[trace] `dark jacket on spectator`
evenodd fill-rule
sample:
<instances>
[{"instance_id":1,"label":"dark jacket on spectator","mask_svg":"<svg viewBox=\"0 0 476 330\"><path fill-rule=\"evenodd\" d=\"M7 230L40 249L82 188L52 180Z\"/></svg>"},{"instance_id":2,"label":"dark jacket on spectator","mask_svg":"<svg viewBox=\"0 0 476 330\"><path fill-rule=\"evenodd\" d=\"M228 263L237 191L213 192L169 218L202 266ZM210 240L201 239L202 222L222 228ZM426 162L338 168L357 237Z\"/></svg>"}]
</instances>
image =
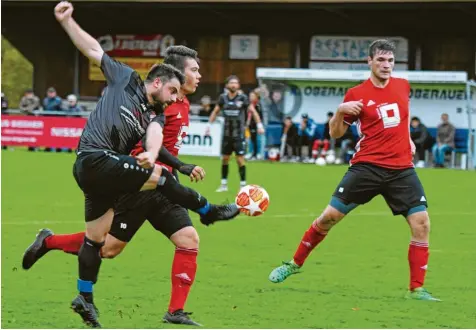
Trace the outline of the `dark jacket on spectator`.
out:
<instances>
[{"instance_id":1,"label":"dark jacket on spectator","mask_svg":"<svg viewBox=\"0 0 476 330\"><path fill-rule=\"evenodd\" d=\"M60 97L56 96L57 97L51 98L45 97L43 101L43 106L44 110L57 111L61 111L62 109L62 101Z\"/></svg>"},{"instance_id":2,"label":"dark jacket on spectator","mask_svg":"<svg viewBox=\"0 0 476 330\"><path fill-rule=\"evenodd\" d=\"M323 137L323 139L331 140L330 131L330 129L329 122L326 122L324 126Z\"/></svg>"},{"instance_id":3,"label":"dark jacket on spectator","mask_svg":"<svg viewBox=\"0 0 476 330\"><path fill-rule=\"evenodd\" d=\"M299 134L298 135L298 130L297 126L293 123L289 128L287 132L286 133L288 141L290 141L298 138ZM282 125L282 136L284 133L284 122Z\"/></svg>"},{"instance_id":4,"label":"dark jacket on spectator","mask_svg":"<svg viewBox=\"0 0 476 330\"><path fill-rule=\"evenodd\" d=\"M249 111L248 116L250 116L250 122L249 127L250 131L255 132L257 131L257 124L255 120L253 115ZM260 103L259 103L254 104L254 105L260 119L262 122L262 112Z\"/></svg>"},{"instance_id":5,"label":"dark jacket on spectator","mask_svg":"<svg viewBox=\"0 0 476 330\"><path fill-rule=\"evenodd\" d=\"M75 106L71 106L65 107L65 109L64 110L68 112L81 112L83 111L82 107L77 104Z\"/></svg>"},{"instance_id":6,"label":"dark jacket on spectator","mask_svg":"<svg viewBox=\"0 0 476 330\"><path fill-rule=\"evenodd\" d=\"M411 133L411 138L414 143L420 145L422 145L433 139L429 133L428 134L428 130L424 124L420 123L417 128L412 128Z\"/></svg>"},{"instance_id":7,"label":"dark jacket on spectator","mask_svg":"<svg viewBox=\"0 0 476 330\"><path fill-rule=\"evenodd\" d=\"M4 95L2 92L1 101L1 108L3 114L8 108L8 100Z\"/></svg>"}]
</instances>

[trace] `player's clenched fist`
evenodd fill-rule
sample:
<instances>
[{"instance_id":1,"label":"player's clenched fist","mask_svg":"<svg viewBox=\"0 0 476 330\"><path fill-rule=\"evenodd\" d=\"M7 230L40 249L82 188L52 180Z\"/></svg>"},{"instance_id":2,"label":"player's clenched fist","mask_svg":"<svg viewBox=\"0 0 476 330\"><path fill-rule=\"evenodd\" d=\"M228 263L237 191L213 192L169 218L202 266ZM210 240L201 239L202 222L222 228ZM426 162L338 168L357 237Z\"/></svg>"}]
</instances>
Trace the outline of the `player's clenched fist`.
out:
<instances>
[{"instance_id":1,"label":"player's clenched fist","mask_svg":"<svg viewBox=\"0 0 476 330\"><path fill-rule=\"evenodd\" d=\"M63 2L58 3L54 10L55 16L57 20L61 23L70 18L71 18L73 11L73 6L70 2L66 1L61 1Z\"/></svg>"},{"instance_id":2,"label":"player's clenched fist","mask_svg":"<svg viewBox=\"0 0 476 330\"><path fill-rule=\"evenodd\" d=\"M155 164L155 157L149 152L143 152L136 156L137 162L140 166L144 168L149 169L153 168Z\"/></svg>"},{"instance_id":3,"label":"player's clenched fist","mask_svg":"<svg viewBox=\"0 0 476 330\"><path fill-rule=\"evenodd\" d=\"M363 104L361 100L357 101L353 101L345 102L340 105L338 109L338 112L345 114L347 114L353 116L358 116L362 110Z\"/></svg>"}]
</instances>

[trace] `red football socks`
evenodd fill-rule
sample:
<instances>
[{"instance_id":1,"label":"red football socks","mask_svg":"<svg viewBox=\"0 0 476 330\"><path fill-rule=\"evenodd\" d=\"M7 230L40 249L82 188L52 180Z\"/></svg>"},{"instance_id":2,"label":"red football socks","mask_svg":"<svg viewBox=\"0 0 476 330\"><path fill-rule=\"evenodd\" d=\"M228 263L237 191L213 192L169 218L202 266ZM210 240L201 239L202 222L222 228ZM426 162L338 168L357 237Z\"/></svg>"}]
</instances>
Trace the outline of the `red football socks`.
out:
<instances>
[{"instance_id":1,"label":"red football socks","mask_svg":"<svg viewBox=\"0 0 476 330\"><path fill-rule=\"evenodd\" d=\"M423 286L426 273L429 255L428 247L428 243L417 242L412 240L409 245L408 258L410 269L410 291Z\"/></svg>"},{"instance_id":2,"label":"red football socks","mask_svg":"<svg viewBox=\"0 0 476 330\"><path fill-rule=\"evenodd\" d=\"M172 284L171 298L169 306L169 312L173 313L177 310L181 309L183 310L190 290L194 281L197 269L197 261L198 249L190 249L176 248L172 268L171 278Z\"/></svg>"},{"instance_id":3,"label":"red football socks","mask_svg":"<svg viewBox=\"0 0 476 330\"><path fill-rule=\"evenodd\" d=\"M316 229L312 224L311 226L305 233L297 249L294 256L294 261L298 266L302 266L309 255L312 251L327 235L327 231L322 230L319 228Z\"/></svg>"},{"instance_id":4,"label":"red football socks","mask_svg":"<svg viewBox=\"0 0 476 330\"><path fill-rule=\"evenodd\" d=\"M78 255L79 250L84 242L85 232L80 232L78 233L72 234L58 235L54 235L50 236L45 239L45 244L48 249L55 250L61 250L67 253Z\"/></svg>"}]
</instances>

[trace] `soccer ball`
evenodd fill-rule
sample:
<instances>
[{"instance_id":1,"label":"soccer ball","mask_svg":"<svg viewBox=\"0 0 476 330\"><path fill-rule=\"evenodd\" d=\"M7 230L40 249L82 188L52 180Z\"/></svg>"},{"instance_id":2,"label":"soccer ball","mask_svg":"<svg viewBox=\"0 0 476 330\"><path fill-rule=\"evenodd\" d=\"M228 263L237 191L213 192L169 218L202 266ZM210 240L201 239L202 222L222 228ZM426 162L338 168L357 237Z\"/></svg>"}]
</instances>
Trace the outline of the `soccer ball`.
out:
<instances>
[{"instance_id":1,"label":"soccer ball","mask_svg":"<svg viewBox=\"0 0 476 330\"><path fill-rule=\"evenodd\" d=\"M279 150L276 148L270 148L268 152L268 159L271 161L278 161L279 159Z\"/></svg>"},{"instance_id":2,"label":"soccer ball","mask_svg":"<svg viewBox=\"0 0 476 330\"><path fill-rule=\"evenodd\" d=\"M259 186L255 185L248 185L240 189L240 190L236 197L235 202L239 209L241 213L245 214L249 216L258 216L264 213L267 209L269 205L269 196L265 189Z\"/></svg>"},{"instance_id":3,"label":"soccer ball","mask_svg":"<svg viewBox=\"0 0 476 330\"><path fill-rule=\"evenodd\" d=\"M331 164L335 163L336 159L336 158L334 154L328 154L326 157L326 162L327 164Z\"/></svg>"},{"instance_id":4,"label":"soccer ball","mask_svg":"<svg viewBox=\"0 0 476 330\"><path fill-rule=\"evenodd\" d=\"M315 164L319 166L325 166L326 164L326 160L322 157L318 157L316 160Z\"/></svg>"}]
</instances>

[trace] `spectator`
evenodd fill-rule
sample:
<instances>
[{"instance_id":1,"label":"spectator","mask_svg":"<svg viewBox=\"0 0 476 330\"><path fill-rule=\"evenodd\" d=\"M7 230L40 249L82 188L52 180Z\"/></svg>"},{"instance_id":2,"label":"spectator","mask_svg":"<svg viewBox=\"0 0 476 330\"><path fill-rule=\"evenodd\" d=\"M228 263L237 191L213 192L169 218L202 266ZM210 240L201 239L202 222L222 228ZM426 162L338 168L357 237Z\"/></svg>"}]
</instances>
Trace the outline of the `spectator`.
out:
<instances>
[{"instance_id":1,"label":"spectator","mask_svg":"<svg viewBox=\"0 0 476 330\"><path fill-rule=\"evenodd\" d=\"M326 155L329 148L333 150L335 146L335 140L330 138L329 120L335 115L331 112L327 112L327 121L324 126L323 137L323 139L318 139L314 141L312 149L312 156L315 161L319 155L321 157L324 158Z\"/></svg>"},{"instance_id":2,"label":"spectator","mask_svg":"<svg viewBox=\"0 0 476 330\"><path fill-rule=\"evenodd\" d=\"M3 115L8 109L8 100L4 94L5 93L1 93L1 110Z\"/></svg>"},{"instance_id":3,"label":"spectator","mask_svg":"<svg viewBox=\"0 0 476 330\"><path fill-rule=\"evenodd\" d=\"M261 159L261 143L262 139L259 135L257 131L257 125L254 118L253 119L252 113L248 111L247 118L247 125L249 129L250 133L250 139L248 144L249 150L250 155L252 160ZM260 102L260 98L259 94L252 90L249 95L249 99L250 103L254 106L259 116L262 122L262 111Z\"/></svg>"},{"instance_id":4,"label":"spectator","mask_svg":"<svg viewBox=\"0 0 476 330\"><path fill-rule=\"evenodd\" d=\"M430 149L434 142L434 140L428 132L428 130L425 125L421 123L420 119L417 117L412 117L411 122L411 138L415 145L416 153L418 160L415 167L422 168L426 166L425 161L425 150Z\"/></svg>"},{"instance_id":5,"label":"spectator","mask_svg":"<svg viewBox=\"0 0 476 330\"><path fill-rule=\"evenodd\" d=\"M4 94L5 93L1 93L1 111L2 115L7 112L5 111L8 110L8 101ZM4 150L8 148L6 146L2 146L3 151Z\"/></svg>"},{"instance_id":6,"label":"spectator","mask_svg":"<svg viewBox=\"0 0 476 330\"><path fill-rule=\"evenodd\" d=\"M262 85L259 87L255 88L255 92L259 94L260 96L260 103L262 111L263 120L263 124L266 125L270 122L270 116L271 108L270 110L271 102L271 101L269 97L270 95L269 91L266 85Z\"/></svg>"},{"instance_id":7,"label":"spectator","mask_svg":"<svg viewBox=\"0 0 476 330\"><path fill-rule=\"evenodd\" d=\"M351 128L349 126L347 130L342 137L336 140L336 145L340 145L339 155L336 159L335 164L339 165L340 164L347 160L347 155L352 155L353 153L354 148L356 140Z\"/></svg>"},{"instance_id":8,"label":"spectator","mask_svg":"<svg viewBox=\"0 0 476 330\"><path fill-rule=\"evenodd\" d=\"M298 156L302 162L303 161L302 154L302 147L305 146L307 147L307 158L303 162L309 162L312 148L314 142L314 138L317 126L315 122L310 118L309 118L308 114L302 114L302 120L298 131L299 137L299 141Z\"/></svg>"},{"instance_id":9,"label":"spectator","mask_svg":"<svg viewBox=\"0 0 476 330\"><path fill-rule=\"evenodd\" d=\"M28 115L33 115L33 111L39 109L40 107L40 100L38 96L34 95L34 93L32 89L27 89L24 94L20 101L19 108Z\"/></svg>"},{"instance_id":10,"label":"spectator","mask_svg":"<svg viewBox=\"0 0 476 330\"><path fill-rule=\"evenodd\" d=\"M291 159L293 160L297 157L298 153L297 151L298 147L299 137L297 127L292 123L292 118L288 116L284 119L283 124L283 129L281 141L281 148L280 152L281 156L281 160Z\"/></svg>"},{"instance_id":11,"label":"spectator","mask_svg":"<svg viewBox=\"0 0 476 330\"><path fill-rule=\"evenodd\" d=\"M73 115L81 112L84 110L78 105L78 101L76 95L72 94L71 94L67 96L67 105L65 109L63 109L69 113L67 114L69 114Z\"/></svg>"},{"instance_id":12,"label":"spectator","mask_svg":"<svg viewBox=\"0 0 476 330\"><path fill-rule=\"evenodd\" d=\"M280 90L276 90L271 93L271 97L269 106L270 116L270 122L282 122L284 118L284 101L282 92Z\"/></svg>"},{"instance_id":13,"label":"spectator","mask_svg":"<svg viewBox=\"0 0 476 330\"><path fill-rule=\"evenodd\" d=\"M35 95L32 89L27 89L24 94L20 101L19 107L21 111L25 112L27 116L32 116L34 115L33 111L35 110L39 110L40 108L40 101L39 97ZM29 151L36 151L37 149L36 147L30 146L29 145L28 150Z\"/></svg>"},{"instance_id":14,"label":"spectator","mask_svg":"<svg viewBox=\"0 0 476 330\"><path fill-rule=\"evenodd\" d=\"M199 116L204 117L209 117L211 112L213 109L211 103L211 97L207 95L204 95L201 99L201 107L199 111Z\"/></svg>"},{"instance_id":15,"label":"spectator","mask_svg":"<svg viewBox=\"0 0 476 330\"><path fill-rule=\"evenodd\" d=\"M54 87L49 87L47 91L47 97L44 98L43 103L43 108L44 110L53 111L61 111L62 109L62 102L61 98L57 96L57 93Z\"/></svg>"},{"instance_id":16,"label":"spectator","mask_svg":"<svg viewBox=\"0 0 476 330\"><path fill-rule=\"evenodd\" d=\"M432 150L434 162L435 167L444 167L444 159L445 153L451 151L454 147L455 128L449 121L449 115L445 113L441 115L441 124L438 126L437 131L436 143L434 145Z\"/></svg>"}]
</instances>

